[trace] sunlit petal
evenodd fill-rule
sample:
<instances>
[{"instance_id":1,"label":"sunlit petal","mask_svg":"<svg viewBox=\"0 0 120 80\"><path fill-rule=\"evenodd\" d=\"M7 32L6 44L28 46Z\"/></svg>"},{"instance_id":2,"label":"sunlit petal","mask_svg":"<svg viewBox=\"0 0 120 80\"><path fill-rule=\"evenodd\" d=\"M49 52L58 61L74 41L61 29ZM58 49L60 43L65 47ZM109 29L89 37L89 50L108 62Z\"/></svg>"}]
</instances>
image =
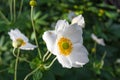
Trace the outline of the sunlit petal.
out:
<instances>
[{"instance_id":1,"label":"sunlit petal","mask_svg":"<svg viewBox=\"0 0 120 80\"><path fill-rule=\"evenodd\" d=\"M74 25L70 25L70 26L65 28L65 30L61 33L58 34L58 36L61 36L69 38L73 43L77 43L78 42L82 44L83 42L82 34L82 30L81 27L80 27L76 24L72 24Z\"/></svg>"},{"instance_id":2,"label":"sunlit petal","mask_svg":"<svg viewBox=\"0 0 120 80\"><path fill-rule=\"evenodd\" d=\"M58 20L55 27L56 32L60 32L64 30L65 28L69 26L69 23L65 20Z\"/></svg>"},{"instance_id":3,"label":"sunlit petal","mask_svg":"<svg viewBox=\"0 0 120 80\"><path fill-rule=\"evenodd\" d=\"M13 29L9 32L7 33L9 34L11 39L14 41L18 38L22 38L24 41L28 42L28 38L17 29L13 30Z\"/></svg>"},{"instance_id":4,"label":"sunlit petal","mask_svg":"<svg viewBox=\"0 0 120 80\"><path fill-rule=\"evenodd\" d=\"M73 49L73 50L69 56L70 59L72 63L73 68L74 67L80 67L87 63L88 63L89 59L88 58L88 53L85 47L82 45L78 43L76 44L74 44Z\"/></svg>"},{"instance_id":5,"label":"sunlit petal","mask_svg":"<svg viewBox=\"0 0 120 80\"><path fill-rule=\"evenodd\" d=\"M44 33L42 37L43 39L46 43L47 47L49 51L53 52L53 47L55 43L56 39L56 36L55 31L48 31L44 32Z\"/></svg>"},{"instance_id":6,"label":"sunlit petal","mask_svg":"<svg viewBox=\"0 0 120 80\"><path fill-rule=\"evenodd\" d=\"M60 64L61 62L62 66L63 67L68 68L72 68L72 65L67 57L61 55L57 55L57 58Z\"/></svg>"}]
</instances>

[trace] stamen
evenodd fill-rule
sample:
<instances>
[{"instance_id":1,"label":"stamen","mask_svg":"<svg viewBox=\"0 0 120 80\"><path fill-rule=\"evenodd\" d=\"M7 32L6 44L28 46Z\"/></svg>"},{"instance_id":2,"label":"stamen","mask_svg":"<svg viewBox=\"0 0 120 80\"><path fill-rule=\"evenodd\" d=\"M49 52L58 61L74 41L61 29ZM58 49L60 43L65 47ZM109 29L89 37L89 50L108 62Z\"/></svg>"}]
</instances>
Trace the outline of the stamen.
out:
<instances>
[{"instance_id":1,"label":"stamen","mask_svg":"<svg viewBox=\"0 0 120 80\"><path fill-rule=\"evenodd\" d=\"M62 37L62 38L59 39L57 44L58 46L58 50L59 48L60 54L61 54L65 56L71 55L70 54L72 50L72 42L67 38Z\"/></svg>"},{"instance_id":2,"label":"stamen","mask_svg":"<svg viewBox=\"0 0 120 80\"><path fill-rule=\"evenodd\" d=\"M24 41L24 40L20 38L17 38L16 41L13 42L13 46L14 48L18 48L25 45L27 43L25 42Z\"/></svg>"}]
</instances>

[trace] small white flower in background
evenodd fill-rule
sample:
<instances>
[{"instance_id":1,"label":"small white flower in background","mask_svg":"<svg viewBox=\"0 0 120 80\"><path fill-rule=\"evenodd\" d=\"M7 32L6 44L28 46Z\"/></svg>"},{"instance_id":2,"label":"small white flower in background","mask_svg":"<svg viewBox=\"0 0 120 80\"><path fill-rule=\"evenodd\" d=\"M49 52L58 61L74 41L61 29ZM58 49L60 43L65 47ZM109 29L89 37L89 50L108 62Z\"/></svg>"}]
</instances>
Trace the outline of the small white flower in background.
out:
<instances>
[{"instance_id":1,"label":"small white flower in background","mask_svg":"<svg viewBox=\"0 0 120 80\"><path fill-rule=\"evenodd\" d=\"M119 57L116 61L116 63L119 63L120 65L120 59Z\"/></svg>"},{"instance_id":2,"label":"small white flower in background","mask_svg":"<svg viewBox=\"0 0 120 80\"><path fill-rule=\"evenodd\" d=\"M70 23L74 24L77 23L80 27L84 28L85 27L85 23L84 18L82 15L77 16L73 11L70 11L68 15L68 17L72 22Z\"/></svg>"},{"instance_id":3,"label":"small white flower in background","mask_svg":"<svg viewBox=\"0 0 120 80\"><path fill-rule=\"evenodd\" d=\"M71 21L73 18L77 16L73 11L70 11L68 15L68 19Z\"/></svg>"},{"instance_id":4,"label":"small white flower in background","mask_svg":"<svg viewBox=\"0 0 120 80\"><path fill-rule=\"evenodd\" d=\"M12 28L9 33L8 31L8 33L10 37L13 42L14 43L12 43L14 48L19 48L25 50L34 50L32 49L36 48L36 46L31 44L28 42L28 38L17 29L13 30Z\"/></svg>"},{"instance_id":5,"label":"small white flower in background","mask_svg":"<svg viewBox=\"0 0 120 80\"><path fill-rule=\"evenodd\" d=\"M105 46L104 40L101 38L99 38L94 34L92 32L91 37L95 42L96 40L96 43L101 44L99 45Z\"/></svg>"},{"instance_id":6,"label":"small white flower in background","mask_svg":"<svg viewBox=\"0 0 120 80\"><path fill-rule=\"evenodd\" d=\"M62 66L68 68L77 67L81 67L87 63L88 63L89 59L88 58L88 52L84 46L83 47L82 31L81 27L77 24L76 23L74 24L69 25L69 23L67 21L63 20L59 20L56 25L55 28L55 30L48 31L44 32L43 37L43 39L46 43L48 50L54 54L54 56L55 54L60 64L62 64Z\"/></svg>"},{"instance_id":7,"label":"small white flower in background","mask_svg":"<svg viewBox=\"0 0 120 80\"><path fill-rule=\"evenodd\" d=\"M72 24L73 24L77 23L80 27L84 28L85 27L85 23L84 18L82 15L81 15L74 17L72 20Z\"/></svg>"}]
</instances>

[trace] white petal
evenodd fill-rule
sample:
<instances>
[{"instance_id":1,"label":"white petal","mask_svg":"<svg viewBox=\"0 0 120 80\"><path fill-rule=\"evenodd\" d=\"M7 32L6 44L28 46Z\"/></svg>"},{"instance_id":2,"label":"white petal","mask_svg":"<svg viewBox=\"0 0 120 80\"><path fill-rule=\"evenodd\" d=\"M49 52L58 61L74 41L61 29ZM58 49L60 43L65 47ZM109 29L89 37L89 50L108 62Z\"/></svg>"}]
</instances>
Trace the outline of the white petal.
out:
<instances>
[{"instance_id":1,"label":"white petal","mask_svg":"<svg viewBox=\"0 0 120 80\"><path fill-rule=\"evenodd\" d=\"M83 43L82 32L81 26L80 28L77 24L76 24L72 24L74 25L70 25L70 26L65 28L63 32L59 33L58 36L61 37L59 36L65 37L71 40L73 44L74 43L78 43L78 42L82 44Z\"/></svg>"},{"instance_id":2,"label":"white petal","mask_svg":"<svg viewBox=\"0 0 120 80\"><path fill-rule=\"evenodd\" d=\"M72 68L72 64L71 63L67 57L62 55L57 55L57 58L59 62L62 66L63 67L68 68Z\"/></svg>"},{"instance_id":3,"label":"white petal","mask_svg":"<svg viewBox=\"0 0 120 80\"><path fill-rule=\"evenodd\" d=\"M81 15L78 16L72 19L72 24L73 24L77 23L80 27L84 28L85 26L85 24L84 17Z\"/></svg>"},{"instance_id":4,"label":"white petal","mask_svg":"<svg viewBox=\"0 0 120 80\"><path fill-rule=\"evenodd\" d=\"M101 38L99 38L94 34L92 32L91 37L91 38L99 44L103 46L105 46L104 40Z\"/></svg>"},{"instance_id":5,"label":"white petal","mask_svg":"<svg viewBox=\"0 0 120 80\"><path fill-rule=\"evenodd\" d=\"M91 36L92 39L96 41L98 39L96 35L92 33Z\"/></svg>"},{"instance_id":6,"label":"white petal","mask_svg":"<svg viewBox=\"0 0 120 80\"><path fill-rule=\"evenodd\" d=\"M9 34L11 39L14 41L18 38L22 38L25 42L28 42L28 38L17 29L13 30L12 30L9 32L7 33Z\"/></svg>"},{"instance_id":7,"label":"white petal","mask_svg":"<svg viewBox=\"0 0 120 80\"><path fill-rule=\"evenodd\" d=\"M26 42L28 42L28 38L17 29L15 29L14 33L18 34L18 36L24 40Z\"/></svg>"},{"instance_id":8,"label":"white petal","mask_svg":"<svg viewBox=\"0 0 120 80\"><path fill-rule=\"evenodd\" d=\"M12 28L9 33L8 31L8 35L9 34L11 39L14 41L18 38L22 38L19 36L21 34L16 31L18 29L13 30Z\"/></svg>"},{"instance_id":9,"label":"white petal","mask_svg":"<svg viewBox=\"0 0 120 80\"><path fill-rule=\"evenodd\" d=\"M68 57L67 59L67 57L60 54L59 50L57 45L55 43L53 54L57 56L58 61L62 66L63 67L68 68L72 68L72 64L69 59Z\"/></svg>"},{"instance_id":10,"label":"white petal","mask_svg":"<svg viewBox=\"0 0 120 80\"><path fill-rule=\"evenodd\" d=\"M44 33L42 37L43 39L46 43L48 50L52 52L53 54L54 45L56 40L56 36L55 31L48 31L44 32Z\"/></svg>"},{"instance_id":11,"label":"white petal","mask_svg":"<svg viewBox=\"0 0 120 80\"><path fill-rule=\"evenodd\" d=\"M32 50L38 46L35 46L35 45L28 43L24 44L26 45L20 47L20 49L27 50Z\"/></svg>"},{"instance_id":12,"label":"white petal","mask_svg":"<svg viewBox=\"0 0 120 80\"><path fill-rule=\"evenodd\" d=\"M73 50L69 56L70 61L71 60L73 68L74 67L81 67L85 64L88 63L89 59L88 58L88 52L84 46L78 43L79 44L75 44L73 47Z\"/></svg>"},{"instance_id":13,"label":"white petal","mask_svg":"<svg viewBox=\"0 0 120 80\"><path fill-rule=\"evenodd\" d=\"M58 20L55 27L56 32L60 32L64 30L64 28L69 26L69 23L65 20Z\"/></svg>"},{"instance_id":14,"label":"white petal","mask_svg":"<svg viewBox=\"0 0 120 80\"><path fill-rule=\"evenodd\" d=\"M7 33L9 34L11 40L15 41L16 39L16 37L11 31Z\"/></svg>"},{"instance_id":15,"label":"white petal","mask_svg":"<svg viewBox=\"0 0 120 80\"><path fill-rule=\"evenodd\" d=\"M105 46L104 40L100 38L96 40L97 43L103 46Z\"/></svg>"}]
</instances>

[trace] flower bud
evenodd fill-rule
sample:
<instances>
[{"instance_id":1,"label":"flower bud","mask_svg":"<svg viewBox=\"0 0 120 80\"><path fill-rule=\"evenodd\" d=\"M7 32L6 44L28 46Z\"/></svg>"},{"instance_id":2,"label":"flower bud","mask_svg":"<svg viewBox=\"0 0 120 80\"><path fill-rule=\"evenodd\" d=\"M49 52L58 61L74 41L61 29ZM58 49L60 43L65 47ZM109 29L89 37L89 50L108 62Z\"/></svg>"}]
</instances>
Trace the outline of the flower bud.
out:
<instances>
[{"instance_id":1,"label":"flower bud","mask_svg":"<svg viewBox=\"0 0 120 80\"><path fill-rule=\"evenodd\" d=\"M29 6L34 6L32 7L36 6L37 3L36 0L30 0L29 4L31 5Z\"/></svg>"},{"instance_id":2,"label":"flower bud","mask_svg":"<svg viewBox=\"0 0 120 80\"><path fill-rule=\"evenodd\" d=\"M103 9L100 9L98 15L99 16L103 16L105 12Z\"/></svg>"},{"instance_id":3,"label":"flower bud","mask_svg":"<svg viewBox=\"0 0 120 80\"><path fill-rule=\"evenodd\" d=\"M92 50L92 53L94 53L96 52L96 48L92 48L91 52Z\"/></svg>"}]
</instances>

